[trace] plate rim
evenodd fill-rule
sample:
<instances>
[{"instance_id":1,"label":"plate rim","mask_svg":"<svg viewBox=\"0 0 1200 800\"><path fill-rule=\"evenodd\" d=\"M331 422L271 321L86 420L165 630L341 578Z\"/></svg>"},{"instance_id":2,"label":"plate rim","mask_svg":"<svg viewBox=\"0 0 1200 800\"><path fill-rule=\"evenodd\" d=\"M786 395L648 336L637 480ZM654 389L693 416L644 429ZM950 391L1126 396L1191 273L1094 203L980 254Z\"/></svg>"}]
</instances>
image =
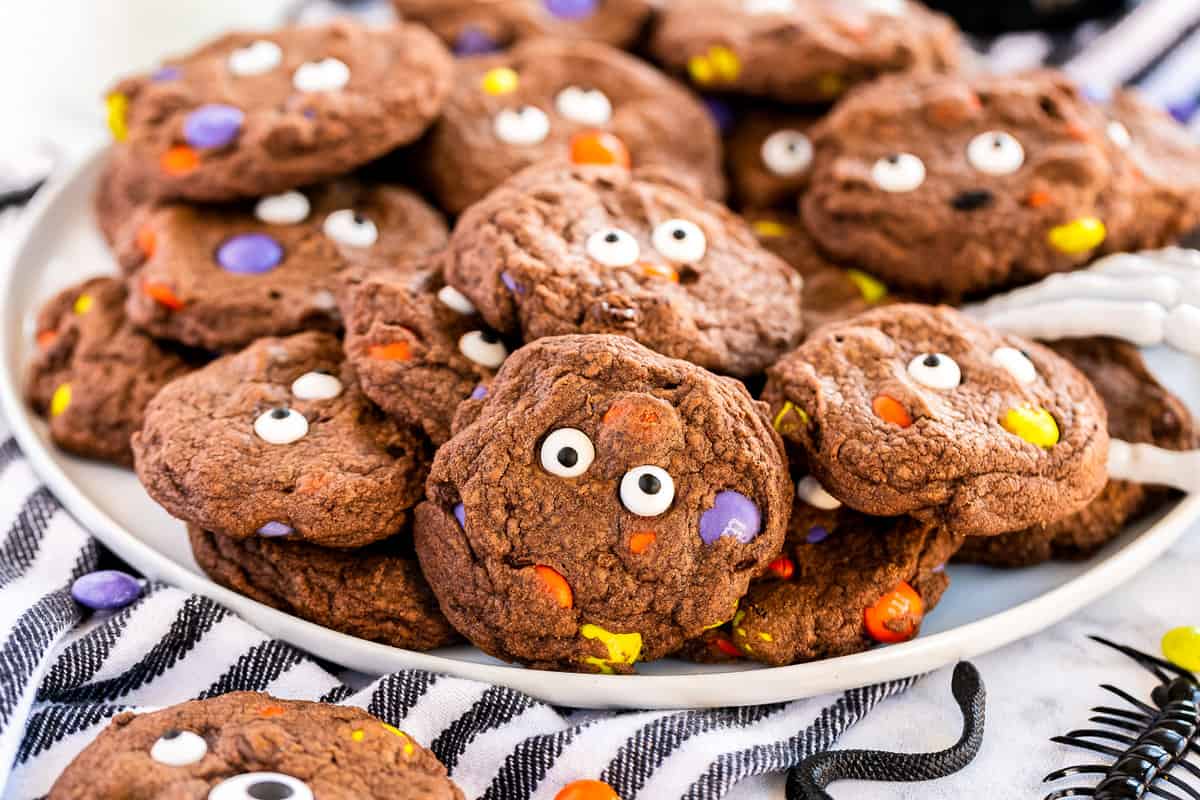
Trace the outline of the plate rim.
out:
<instances>
[{"instance_id":1,"label":"plate rim","mask_svg":"<svg viewBox=\"0 0 1200 800\"><path fill-rule=\"evenodd\" d=\"M335 632L254 601L219 585L154 549L113 519L72 481L57 461L71 457L57 451L39 431L19 389L24 365L17 362L26 309L14 309L20 265L32 261L59 208L98 172L109 147L94 148L44 187L28 208L11 257L0 271L0 408L31 467L81 525L144 575L220 602L263 632L337 664L376 675L403 669L420 669L512 688L549 703L580 708L671 709L745 705L787 701L923 674L960 660L982 654L1044 630L1091 603L1147 566L1177 541L1200 516L1200 495L1188 495L1137 537L1066 582L1013 607L948 630L856 654L789 666L694 674L609 676L545 671L471 661L401 649Z\"/></svg>"}]
</instances>

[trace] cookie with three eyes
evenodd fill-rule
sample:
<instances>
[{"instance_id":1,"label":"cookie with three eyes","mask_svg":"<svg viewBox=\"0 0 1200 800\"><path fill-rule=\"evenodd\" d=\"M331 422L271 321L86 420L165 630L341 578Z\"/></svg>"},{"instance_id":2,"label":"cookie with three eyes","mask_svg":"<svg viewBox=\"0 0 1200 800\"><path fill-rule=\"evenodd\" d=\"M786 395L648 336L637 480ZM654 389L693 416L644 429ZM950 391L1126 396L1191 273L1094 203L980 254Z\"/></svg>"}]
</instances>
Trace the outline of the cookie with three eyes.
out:
<instances>
[{"instance_id":1,"label":"cookie with three eyes","mask_svg":"<svg viewBox=\"0 0 1200 800\"><path fill-rule=\"evenodd\" d=\"M455 411L464 400L486 396L486 386L509 353L510 345L481 320L472 303L460 292L444 283L437 268L424 272L377 271L348 283L343 291L341 307L346 326L345 351L364 393L383 410L408 424L419 425L437 446L449 439Z\"/></svg>"},{"instance_id":2,"label":"cookie with three eyes","mask_svg":"<svg viewBox=\"0 0 1200 800\"><path fill-rule=\"evenodd\" d=\"M523 42L506 53L458 61L454 90L428 140L427 175L442 208L458 214L518 171L547 159L568 159L575 163L652 167L700 186L711 197L720 197L724 190L719 133L708 111L687 89L630 55L598 43L542 39Z\"/></svg>"},{"instance_id":3,"label":"cookie with three eyes","mask_svg":"<svg viewBox=\"0 0 1200 800\"><path fill-rule=\"evenodd\" d=\"M1079 511L1099 493L1105 483L1108 442L1105 407L1088 379L1066 360L1041 345L992 330L947 307L898 304L865 312L844 322L824 326L770 369L762 398L770 404L776 428L805 454L812 477L835 500L864 513L881 516L911 515L935 521L961 535L993 535L1053 521Z\"/></svg>"},{"instance_id":4,"label":"cookie with three eyes","mask_svg":"<svg viewBox=\"0 0 1200 800\"><path fill-rule=\"evenodd\" d=\"M171 514L202 529L234 538L283 537L330 547L361 547L399 533L409 518L409 510L420 500L432 449L419 431L388 418L360 392L352 367L344 361L340 342L332 334L308 332L285 338L263 338L239 353L221 358L164 388L148 405L142 430L132 438L137 473L147 492Z\"/></svg>"},{"instance_id":5,"label":"cookie with three eyes","mask_svg":"<svg viewBox=\"0 0 1200 800\"><path fill-rule=\"evenodd\" d=\"M707 91L727 91L760 96L791 103L827 103L836 99L848 88L881 75L900 72L950 72L957 68L963 46L958 31L948 17L932 12L913 0L675 0L665 5L650 44L652 55L667 68L688 76L694 85Z\"/></svg>"},{"instance_id":6,"label":"cookie with three eyes","mask_svg":"<svg viewBox=\"0 0 1200 800\"><path fill-rule=\"evenodd\" d=\"M187 702L149 713L121 712L67 767L49 792L48 800L110 800L114 798L241 800L347 800L372 797L400 800L460 800L464 797L433 754L405 733L356 707L277 699L261 693L239 692Z\"/></svg>"},{"instance_id":7,"label":"cookie with three eyes","mask_svg":"<svg viewBox=\"0 0 1200 800\"><path fill-rule=\"evenodd\" d=\"M1108 214L1112 187L1111 146L1095 129L1092 109L1073 84L1054 72L1013 76L926 76L886 78L856 91L827 114L814 133L816 148L809 188L801 201L805 224L821 249L836 259L857 265L893 286L926 296L953 300L1039 279L1050 273L1078 268L1093 258L1122 220Z\"/></svg>"},{"instance_id":8,"label":"cookie with three eyes","mask_svg":"<svg viewBox=\"0 0 1200 800\"><path fill-rule=\"evenodd\" d=\"M393 4L401 18L426 25L460 56L479 55L507 47L520 40L543 37L571 40L591 40L622 48L634 42L651 14L652 4L644 0L393 0Z\"/></svg>"},{"instance_id":9,"label":"cookie with three eyes","mask_svg":"<svg viewBox=\"0 0 1200 800\"><path fill-rule=\"evenodd\" d=\"M413 269L446 241L447 229L441 216L412 191L398 186L347 179L261 198L255 202L214 207L174 204L155 209L124 231L117 257L130 274L129 317L135 324L156 336L215 351L234 350L264 336L289 334L304 330L337 330L342 326L335 295L346 274L386 269Z\"/></svg>"},{"instance_id":10,"label":"cookie with three eyes","mask_svg":"<svg viewBox=\"0 0 1200 800\"><path fill-rule=\"evenodd\" d=\"M195 561L214 582L253 599L336 631L406 649L424 651L454 643L460 639L440 611L436 599L420 571L408 531L358 550L340 550L273 538L232 539L188 525L188 536Z\"/></svg>"},{"instance_id":11,"label":"cookie with three eyes","mask_svg":"<svg viewBox=\"0 0 1200 800\"><path fill-rule=\"evenodd\" d=\"M1136 346L1107 337L1056 341L1047 346L1072 363L1089 378L1107 407L1109 436L1131 443L1145 443L1172 450L1185 450L1197 447L1196 429L1187 407L1150 374ZM1158 508L1171 496L1167 489L1111 479L1097 498L1080 511L1064 519L991 538L968 538L959 559L1001 566L1027 566L1053 559L1076 559L1088 557L1123 531L1129 522Z\"/></svg>"},{"instance_id":12,"label":"cookie with three eyes","mask_svg":"<svg viewBox=\"0 0 1200 800\"><path fill-rule=\"evenodd\" d=\"M112 277L92 278L57 294L41 308L35 322L37 349L27 369L25 387L26 399L35 412L47 419L51 439L61 448L81 456L131 466L130 436L141 427L144 408L164 385L193 369L187 356L147 336L128 322L124 310L126 291L122 282Z\"/></svg>"},{"instance_id":13,"label":"cookie with three eyes","mask_svg":"<svg viewBox=\"0 0 1200 800\"><path fill-rule=\"evenodd\" d=\"M540 337L578 333L613 333L628 336L666 355L687 360L717 372L740 376L755 375L798 342L802 332L800 278L788 265L760 246L744 221L720 204L702 199L655 175L611 167L547 164L519 173L461 216L447 248L444 268L447 282L468 297L486 322L501 333L522 333L527 342Z\"/></svg>"},{"instance_id":14,"label":"cookie with three eyes","mask_svg":"<svg viewBox=\"0 0 1200 800\"><path fill-rule=\"evenodd\" d=\"M734 379L719 377L686 362L661 356L624 337L597 335L543 338L513 353L495 378L474 422L462 429L438 451L427 486L428 500L418 507L414 536L420 563L449 621L479 648L494 656L542 668L629 673L636 662L661 658L704 631L729 620L752 578L777 555L787 526L791 488L781 444L762 406Z\"/></svg>"},{"instance_id":15,"label":"cookie with three eyes","mask_svg":"<svg viewBox=\"0 0 1200 800\"><path fill-rule=\"evenodd\" d=\"M789 111L756 109L740 114L724 144L733 197L745 208L775 208L795 210L798 196L807 188L814 152L810 131L818 118L811 114L799 114Z\"/></svg>"},{"instance_id":16,"label":"cookie with three eyes","mask_svg":"<svg viewBox=\"0 0 1200 800\"><path fill-rule=\"evenodd\" d=\"M169 61L151 73L120 81L107 96L108 120L114 139L125 144L155 197L218 201L274 193L339 176L418 138L439 113L450 90L454 62L439 40L423 27L409 24L369 29L343 19L323 26L285 28L268 33L230 33L191 53Z\"/></svg>"}]
</instances>

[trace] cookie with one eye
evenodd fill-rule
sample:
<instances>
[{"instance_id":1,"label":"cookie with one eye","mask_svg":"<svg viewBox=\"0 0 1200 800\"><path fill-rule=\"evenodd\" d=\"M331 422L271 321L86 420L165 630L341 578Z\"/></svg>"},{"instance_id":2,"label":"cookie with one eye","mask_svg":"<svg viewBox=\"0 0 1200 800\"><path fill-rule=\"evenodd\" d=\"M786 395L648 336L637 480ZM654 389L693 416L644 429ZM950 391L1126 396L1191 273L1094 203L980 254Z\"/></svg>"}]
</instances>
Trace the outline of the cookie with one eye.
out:
<instances>
[{"instance_id":1,"label":"cookie with one eye","mask_svg":"<svg viewBox=\"0 0 1200 800\"><path fill-rule=\"evenodd\" d=\"M339 176L418 138L438 114L450 90L453 60L435 36L419 25L366 28L342 19L323 26L286 28L268 33L230 33L149 73L120 81L107 96L108 121L115 141L124 143L155 197L216 202L273 193Z\"/></svg>"},{"instance_id":2,"label":"cookie with one eye","mask_svg":"<svg viewBox=\"0 0 1200 800\"><path fill-rule=\"evenodd\" d=\"M358 547L398 534L421 495L431 449L419 431L388 418L361 394L352 367L344 362L340 343L332 334L309 332L286 338L264 338L237 354L226 356L169 385L148 405L142 430L132 438L137 473L148 493L174 516L211 532L235 538L282 537L332 547Z\"/></svg>"},{"instance_id":3,"label":"cookie with one eye","mask_svg":"<svg viewBox=\"0 0 1200 800\"><path fill-rule=\"evenodd\" d=\"M1151 444L1171 450L1187 450L1197 447L1196 431L1191 415L1182 401L1159 383L1148 370L1137 347L1115 339L1093 338L1057 341L1047 345L1082 371L1100 394L1108 412L1108 435L1127 442ZM1129 522L1158 508L1171 496L1164 488L1110 479L1100 494L1082 510L1063 519L992 538L968 538L959 559L1001 566L1026 566L1050 560L1086 558L1123 531Z\"/></svg>"},{"instance_id":4,"label":"cookie with one eye","mask_svg":"<svg viewBox=\"0 0 1200 800\"><path fill-rule=\"evenodd\" d=\"M1105 407L1087 378L1067 361L1041 345L993 331L947 307L898 304L866 312L843 322L826 325L770 369L763 397L771 406L775 427L805 454L811 473L808 489L862 512L882 516L912 515L936 522L961 535L993 535L1053 521L1079 511L1099 493L1105 483L1108 442Z\"/></svg>"},{"instance_id":5,"label":"cookie with one eye","mask_svg":"<svg viewBox=\"0 0 1200 800\"><path fill-rule=\"evenodd\" d=\"M208 207L174 204L155 209L124 230L118 256L129 274L130 294L127 308L131 321L156 336L211 350L234 350L262 336L285 335L309 329L335 331L342 327L335 292L348 274L385 269L412 269L446 241L447 231L441 216L410 190L397 186L345 179L328 184L282 193L235 205Z\"/></svg>"},{"instance_id":6,"label":"cookie with one eye","mask_svg":"<svg viewBox=\"0 0 1200 800\"><path fill-rule=\"evenodd\" d=\"M807 187L814 153L810 130L818 117L773 110L753 110L740 115L726 141L726 154L733 194L743 207L754 208L780 207L795 210L797 197Z\"/></svg>"},{"instance_id":7,"label":"cookie with one eye","mask_svg":"<svg viewBox=\"0 0 1200 800\"><path fill-rule=\"evenodd\" d=\"M948 18L910 0L675 0L665 5L650 45L653 56L667 68L687 76L698 89L756 95L794 103L828 103L855 85L885 74L917 71L950 72L957 68L962 44L957 29Z\"/></svg>"},{"instance_id":8,"label":"cookie with one eye","mask_svg":"<svg viewBox=\"0 0 1200 800\"><path fill-rule=\"evenodd\" d=\"M801 202L805 224L821 248L837 259L857 265L893 286L926 296L953 300L1035 280L1054 272L1075 269L1092 259L1123 220L1108 213L1113 189L1110 146L1094 127L1092 109L1073 84L1057 73L1043 72L1014 76L887 78L855 91L822 120L814 134L816 148L810 185Z\"/></svg>"},{"instance_id":9,"label":"cookie with one eye","mask_svg":"<svg viewBox=\"0 0 1200 800\"><path fill-rule=\"evenodd\" d=\"M52 440L63 449L82 456L131 466L130 436L141 427L145 406L164 385L193 369L194 354L181 353L153 339L130 324L123 310L127 294L121 280L100 276L64 290L45 303L35 321L36 351L27 369L25 397L35 412L47 419Z\"/></svg>"},{"instance_id":10,"label":"cookie with one eye","mask_svg":"<svg viewBox=\"0 0 1200 800\"><path fill-rule=\"evenodd\" d=\"M462 800L463 796L434 755L404 732L356 707L277 699L262 693L235 692L204 700L191 701L146 713L122 712L68 765L49 792L48 800L98 800L102 798L207 798L211 800L321 800L325 798L386 797L398 800Z\"/></svg>"},{"instance_id":11,"label":"cookie with one eye","mask_svg":"<svg viewBox=\"0 0 1200 800\"><path fill-rule=\"evenodd\" d=\"M430 136L426 169L440 206L453 213L461 212L510 176L531 165L548 159L639 167L651 166L702 187L709 196L720 197L724 191L719 134L707 110L688 90L632 56L597 43L541 39L521 43L506 53L458 61L454 91Z\"/></svg>"},{"instance_id":12,"label":"cookie with one eye","mask_svg":"<svg viewBox=\"0 0 1200 800\"><path fill-rule=\"evenodd\" d=\"M630 672L636 662L656 659L678 649L687 640L730 619L751 578L778 554L787 522L791 489L781 445L761 404L753 400L739 381L714 375L687 362L661 356L624 337L597 335L546 338L520 348L501 368L475 420L439 449L427 487L429 500L418 507L414 536L421 565L451 623L486 653L539 667L604 672Z\"/></svg>"},{"instance_id":13,"label":"cookie with one eye","mask_svg":"<svg viewBox=\"0 0 1200 800\"><path fill-rule=\"evenodd\" d=\"M436 445L449 439L455 411L464 400L486 396L488 383L507 357L512 343L505 341L482 321L473 304L461 292L445 284L438 269L426 272L377 271L348 284L342 292L342 307L346 328L345 350L365 394L386 412L407 423L420 426Z\"/></svg>"},{"instance_id":14,"label":"cookie with one eye","mask_svg":"<svg viewBox=\"0 0 1200 800\"><path fill-rule=\"evenodd\" d=\"M445 280L469 298L486 322L500 332L523 334L525 340L574 333L615 333L628 336L666 355L685 359L715 371L740 376L755 375L796 344L801 334L801 280L789 266L760 246L745 222L725 208L648 174L621 168L551 164L534 167L512 178L460 217L445 256Z\"/></svg>"}]
</instances>

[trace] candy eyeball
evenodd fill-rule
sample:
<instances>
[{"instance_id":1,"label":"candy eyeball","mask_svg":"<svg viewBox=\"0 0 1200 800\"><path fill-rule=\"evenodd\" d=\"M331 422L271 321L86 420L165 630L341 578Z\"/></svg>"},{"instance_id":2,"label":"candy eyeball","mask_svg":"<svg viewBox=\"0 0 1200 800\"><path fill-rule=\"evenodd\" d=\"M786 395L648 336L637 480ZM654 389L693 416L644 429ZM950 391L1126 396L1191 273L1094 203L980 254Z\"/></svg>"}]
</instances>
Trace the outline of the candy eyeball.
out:
<instances>
[{"instance_id":1,"label":"candy eyeball","mask_svg":"<svg viewBox=\"0 0 1200 800\"><path fill-rule=\"evenodd\" d=\"M1128 150L1132 145L1132 137L1127 127L1119 121L1114 120L1109 122L1106 128L1106 134L1109 140L1121 150Z\"/></svg>"},{"instance_id":2,"label":"candy eyeball","mask_svg":"<svg viewBox=\"0 0 1200 800\"><path fill-rule=\"evenodd\" d=\"M607 228L595 232L588 237L585 247L589 256L602 265L612 267L630 266L636 262L640 256L640 248L636 239L626 231L616 228Z\"/></svg>"},{"instance_id":3,"label":"candy eyeball","mask_svg":"<svg viewBox=\"0 0 1200 800\"><path fill-rule=\"evenodd\" d=\"M1020 384L1027 384L1036 380L1038 373L1036 367L1026 354L1019 349L1005 346L995 349L991 356L993 363L1005 370Z\"/></svg>"},{"instance_id":4,"label":"candy eyeball","mask_svg":"<svg viewBox=\"0 0 1200 800\"><path fill-rule=\"evenodd\" d=\"M743 0L742 8L746 13L754 15L769 14L781 14L790 13L796 10L795 0Z\"/></svg>"},{"instance_id":5,"label":"candy eyeball","mask_svg":"<svg viewBox=\"0 0 1200 800\"><path fill-rule=\"evenodd\" d=\"M790 129L775 131L763 141L760 154L762 161L769 171L780 177L790 177L802 173L810 166L813 156L813 147L810 139L802 132Z\"/></svg>"},{"instance_id":6,"label":"candy eyeball","mask_svg":"<svg viewBox=\"0 0 1200 800\"><path fill-rule=\"evenodd\" d=\"M868 13L886 16L892 16L896 17L903 16L907 10L907 5L906 0L852 0L850 6L855 6Z\"/></svg>"},{"instance_id":7,"label":"candy eyeball","mask_svg":"<svg viewBox=\"0 0 1200 800\"><path fill-rule=\"evenodd\" d=\"M311 61L300 65L293 74L293 85L296 90L304 93L337 91L347 85L351 76L350 68L343 62L336 58L328 57L318 61Z\"/></svg>"},{"instance_id":8,"label":"candy eyeball","mask_svg":"<svg viewBox=\"0 0 1200 800\"><path fill-rule=\"evenodd\" d=\"M326 400L335 398L343 392L343 386L340 380L331 374L316 371L303 374L292 383L291 390L294 397L303 400Z\"/></svg>"},{"instance_id":9,"label":"candy eyeball","mask_svg":"<svg viewBox=\"0 0 1200 800\"><path fill-rule=\"evenodd\" d=\"M621 501L625 508L635 515L646 517L658 516L669 508L674 498L675 489L673 480L669 474L659 466L643 465L630 470L621 479L619 493Z\"/></svg>"},{"instance_id":10,"label":"candy eyeball","mask_svg":"<svg viewBox=\"0 0 1200 800\"><path fill-rule=\"evenodd\" d=\"M286 407L277 407L263 413L255 420L254 427L255 433L262 439L271 444L290 444L304 437L308 431L308 422L305 416L294 410Z\"/></svg>"},{"instance_id":11,"label":"candy eyeball","mask_svg":"<svg viewBox=\"0 0 1200 800\"><path fill-rule=\"evenodd\" d=\"M498 139L508 144L520 146L529 146L539 144L547 138L550 130L550 119L541 109L534 106L524 106L517 109L506 109L499 112L493 120L493 130Z\"/></svg>"},{"instance_id":12,"label":"candy eyeball","mask_svg":"<svg viewBox=\"0 0 1200 800\"><path fill-rule=\"evenodd\" d=\"M255 207L255 216L259 221L269 224L294 224L304 221L310 213L310 204L307 198L301 191L289 191L280 194L261 197Z\"/></svg>"},{"instance_id":13,"label":"candy eyeball","mask_svg":"<svg viewBox=\"0 0 1200 800\"><path fill-rule=\"evenodd\" d=\"M185 766L199 762L208 752L207 744L204 738L190 731L171 730L162 734L155 742L150 751L150 756L155 762L174 767Z\"/></svg>"},{"instance_id":14,"label":"candy eyeball","mask_svg":"<svg viewBox=\"0 0 1200 800\"><path fill-rule=\"evenodd\" d=\"M590 466L595 458L594 446L586 434L576 428L562 428L552 431L543 441L540 451L541 466L548 472L559 477L570 478L581 476Z\"/></svg>"},{"instance_id":15,"label":"candy eyeball","mask_svg":"<svg viewBox=\"0 0 1200 800\"><path fill-rule=\"evenodd\" d=\"M462 335L459 340L459 350L466 357L475 363L489 369L496 369L504 362L508 354L507 348L496 334L491 331L478 330L469 332Z\"/></svg>"},{"instance_id":16,"label":"candy eyeball","mask_svg":"<svg viewBox=\"0 0 1200 800\"><path fill-rule=\"evenodd\" d=\"M269 40L256 40L247 46L233 51L228 58L227 65L230 72L237 76L250 76L262 74L270 71L282 64L283 52L279 45Z\"/></svg>"},{"instance_id":17,"label":"candy eyeball","mask_svg":"<svg viewBox=\"0 0 1200 800\"><path fill-rule=\"evenodd\" d=\"M1004 131L989 131L973 137L967 147L967 159L972 166L981 172L991 175L1007 175L1016 172L1024 162L1024 149L1016 138Z\"/></svg>"},{"instance_id":18,"label":"candy eyeball","mask_svg":"<svg viewBox=\"0 0 1200 800\"><path fill-rule=\"evenodd\" d=\"M888 192L899 193L909 192L918 188L924 181L926 174L925 166L921 159L910 153L897 153L878 160L873 166L871 172L874 183L881 189Z\"/></svg>"},{"instance_id":19,"label":"candy eyeball","mask_svg":"<svg viewBox=\"0 0 1200 800\"><path fill-rule=\"evenodd\" d=\"M922 353L913 358L908 365L908 372L919 384L937 390L948 390L956 388L961 382L961 372L957 363L947 355L939 353Z\"/></svg>"},{"instance_id":20,"label":"candy eyeball","mask_svg":"<svg viewBox=\"0 0 1200 800\"><path fill-rule=\"evenodd\" d=\"M707 243L704 232L693 222L682 219L672 219L657 225L652 234L652 243L656 251L668 260L678 263L692 263L700 261L706 253Z\"/></svg>"},{"instance_id":21,"label":"candy eyeball","mask_svg":"<svg viewBox=\"0 0 1200 800\"><path fill-rule=\"evenodd\" d=\"M451 286L447 285L437 291L437 297L441 303L457 313L464 315L471 315L475 314L477 310L472 302L463 293Z\"/></svg>"},{"instance_id":22,"label":"candy eyeball","mask_svg":"<svg viewBox=\"0 0 1200 800\"><path fill-rule=\"evenodd\" d=\"M256 772L242 774L226 779L212 789L208 795L208 800L313 800L314 796L307 784L291 776L272 772Z\"/></svg>"},{"instance_id":23,"label":"candy eyeball","mask_svg":"<svg viewBox=\"0 0 1200 800\"><path fill-rule=\"evenodd\" d=\"M372 246L378 240L378 230L374 222L351 209L342 209L331 213L326 218L323 225L324 234L338 243L351 247L364 248Z\"/></svg>"},{"instance_id":24,"label":"candy eyeball","mask_svg":"<svg viewBox=\"0 0 1200 800\"><path fill-rule=\"evenodd\" d=\"M611 120L613 110L610 99L599 89L587 89L572 85L559 92L555 100L556 109L565 118L578 123L594 126L603 126Z\"/></svg>"},{"instance_id":25,"label":"candy eyeball","mask_svg":"<svg viewBox=\"0 0 1200 800\"><path fill-rule=\"evenodd\" d=\"M833 496L811 475L803 476L797 483L796 488L797 498L806 504L822 510L833 510L839 508L842 504L840 500Z\"/></svg>"}]
</instances>

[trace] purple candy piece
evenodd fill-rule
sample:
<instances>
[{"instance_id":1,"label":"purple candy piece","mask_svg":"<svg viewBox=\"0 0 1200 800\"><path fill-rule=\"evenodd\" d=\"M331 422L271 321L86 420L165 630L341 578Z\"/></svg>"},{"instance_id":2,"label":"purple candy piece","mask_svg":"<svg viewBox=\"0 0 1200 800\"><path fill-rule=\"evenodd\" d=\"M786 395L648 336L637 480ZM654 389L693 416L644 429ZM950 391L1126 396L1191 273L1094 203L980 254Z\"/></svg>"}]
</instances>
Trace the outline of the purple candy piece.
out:
<instances>
[{"instance_id":1,"label":"purple candy piece","mask_svg":"<svg viewBox=\"0 0 1200 800\"><path fill-rule=\"evenodd\" d=\"M453 507L453 513L461 528L465 529L465 509L464 504L460 502Z\"/></svg>"},{"instance_id":2,"label":"purple candy piece","mask_svg":"<svg viewBox=\"0 0 1200 800\"><path fill-rule=\"evenodd\" d=\"M731 106L724 100L714 97L704 97L703 101L708 110L720 133L724 135L729 133L735 123L735 114Z\"/></svg>"},{"instance_id":3,"label":"purple candy piece","mask_svg":"<svg viewBox=\"0 0 1200 800\"><path fill-rule=\"evenodd\" d=\"M488 393L487 387L481 384L474 388L470 395L470 399L481 399L486 397Z\"/></svg>"},{"instance_id":4,"label":"purple candy piece","mask_svg":"<svg viewBox=\"0 0 1200 800\"><path fill-rule=\"evenodd\" d=\"M202 105L190 113L185 120L183 130L185 140L192 146L199 149L221 147L230 143L239 135L244 119L244 113L236 107L219 104Z\"/></svg>"},{"instance_id":5,"label":"purple candy piece","mask_svg":"<svg viewBox=\"0 0 1200 800\"><path fill-rule=\"evenodd\" d=\"M810 528L806 537L806 542L809 544L816 544L822 542L830 535L828 531L824 526L816 525Z\"/></svg>"},{"instance_id":6,"label":"purple candy piece","mask_svg":"<svg viewBox=\"0 0 1200 800\"><path fill-rule=\"evenodd\" d=\"M163 66L156 70L151 74L150 79L155 82L161 82L175 80L181 77L183 71L178 66L169 65Z\"/></svg>"},{"instance_id":7,"label":"purple candy piece","mask_svg":"<svg viewBox=\"0 0 1200 800\"><path fill-rule=\"evenodd\" d=\"M578 20L586 18L595 13L597 5L597 0L544 0L544 5L550 14L558 18L568 20Z\"/></svg>"},{"instance_id":8,"label":"purple candy piece","mask_svg":"<svg viewBox=\"0 0 1200 800\"><path fill-rule=\"evenodd\" d=\"M1196 112L1199 105L1193 100L1185 100L1175 103L1169 104L1167 108L1170 114L1180 123L1187 124Z\"/></svg>"},{"instance_id":9,"label":"purple candy piece","mask_svg":"<svg viewBox=\"0 0 1200 800\"><path fill-rule=\"evenodd\" d=\"M509 272L503 271L500 276L502 282L510 292L518 294L523 294L524 290L517 284L515 280Z\"/></svg>"},{"instance_id":10,"label":"purple candy piece","mask_svg":"<svg viewBox=\"0 0 1200 800\"><path fill-rule=\"evenodd\" d=\"M273 237L261 233L237 234L228 239L218 248L216 259L220 266L228 271L239 274L262 274L274 269L283 259L283 248Z\"/></svg>"},{"instance_id":11,"label":"purple candy piece","mask_svg":"<svg viewBox=\"0 0 1200 800\"><path fill-rule=\"evenodd\" d=\"M940 573L944 572L946 567L945 563L935 566L931 571L934 573Z\"/></svg>"},{"instance_id":12,"label":"purple candy piece","mask_svg":"<svg viewBox=\"0 0 1200 800\"><path fill-rule=\"evenodd\" d=\"M705 544L713 544L723 537L730 536L742 543L749 543L759 534L761 525L760 513L755 504L743 494L730 490L724 490L717 493L713 506L702 514L699 525L700 537Z\"/></svg>"},{"instance_id":13,"label":"purple candy piece","mask_svg":"<svg viewBox=\"0 0 1200 800\"><path fill-rule=\"evenodd\" d=\"M288 536L294 533L294 529L290 526L277 521L269 521L257 530L258 534L265 537L279 537Z\"/></svg>"},{"instance_id":14,"label":"purple candy piece","mask_svg":"<svg viewBox=\"0 0 1200 800\"><path fill-rule=\"evenodd\" d=\"M94 610L110 610L122 608L130 604L140 596L142 590L139 581L127 573L115 570L102 570L83 575L74 581L71 590L72 597L80 604Z\"/></svg>"},{"instance_id":15,"label":"purple candy piece","mask_svg":"<svg viewBox=\"0 0 1200 800\"><path fill-rule=\"evenodd\" d=\"M493 52L499 49L497 43L485 32L479 28L468 24L458 34L454 47L455 54L462 56L482 54Z\"/></svg>"}]
</instances>

